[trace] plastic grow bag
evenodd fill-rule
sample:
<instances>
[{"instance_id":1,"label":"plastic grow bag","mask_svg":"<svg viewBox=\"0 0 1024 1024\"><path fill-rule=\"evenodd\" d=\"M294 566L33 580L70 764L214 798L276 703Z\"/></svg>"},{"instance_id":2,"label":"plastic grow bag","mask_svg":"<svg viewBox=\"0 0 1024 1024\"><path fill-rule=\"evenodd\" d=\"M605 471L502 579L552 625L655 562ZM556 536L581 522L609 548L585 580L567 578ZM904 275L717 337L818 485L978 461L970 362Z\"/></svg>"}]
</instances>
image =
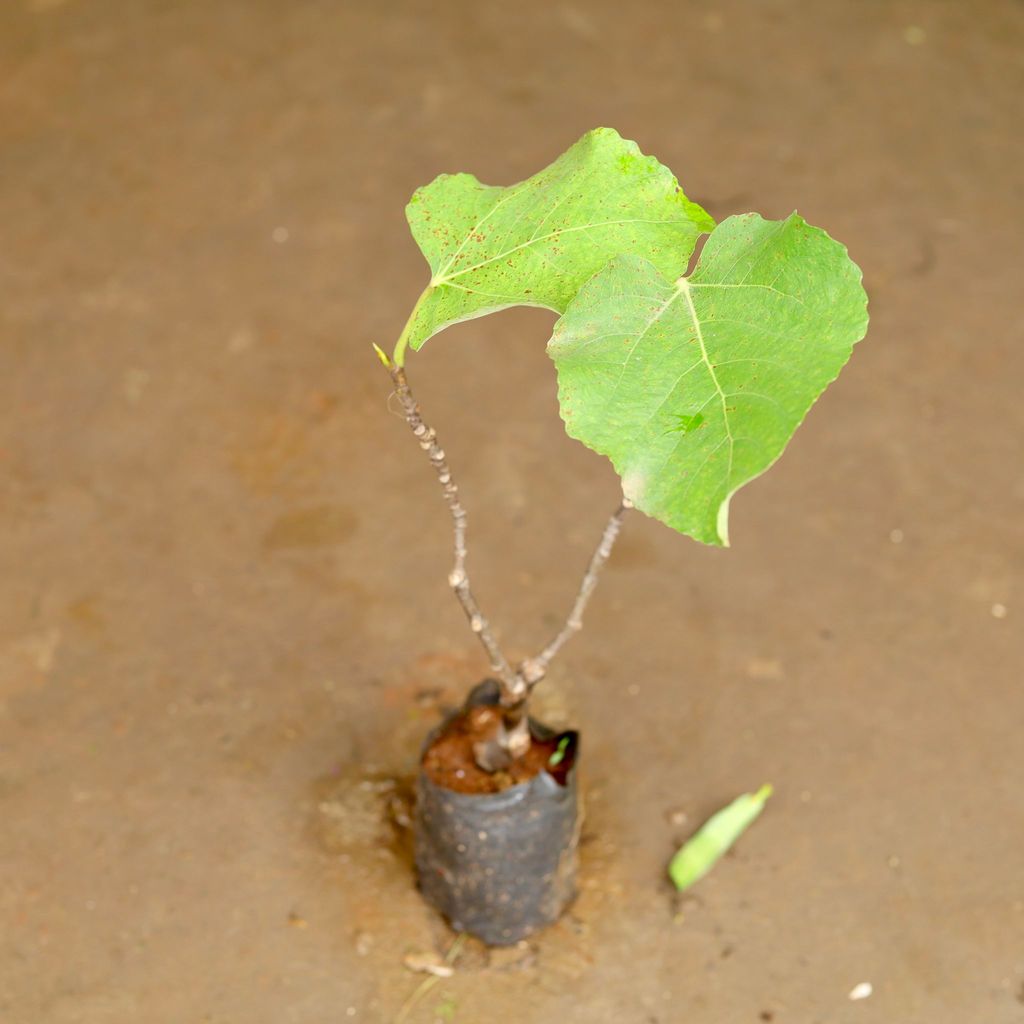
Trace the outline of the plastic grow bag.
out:
<instances>
[{"instance_id":1,"label":"plastic grow bag","mask_svg":"<svg viewBox=\"0 0 1024 1024\"><path fill-rule=\"evenodd\" d=\"M416 867L423 897L444 914L455 930L471 933L491 945L511 945L557 919L574 896L580 816L577 786L578 734L571 732L558 735L569 737L559 781L545 769L529 780L493 794L463 794L434 784L421 769L418 773L414 830ZM494 680L486 680L471 691L464 707L499 703L499 687ZM530 718L530 731L536 739L547 739L557 734ZM427 740L428 747L440 730L435 730Z\"/></svg>"}]
</instances>

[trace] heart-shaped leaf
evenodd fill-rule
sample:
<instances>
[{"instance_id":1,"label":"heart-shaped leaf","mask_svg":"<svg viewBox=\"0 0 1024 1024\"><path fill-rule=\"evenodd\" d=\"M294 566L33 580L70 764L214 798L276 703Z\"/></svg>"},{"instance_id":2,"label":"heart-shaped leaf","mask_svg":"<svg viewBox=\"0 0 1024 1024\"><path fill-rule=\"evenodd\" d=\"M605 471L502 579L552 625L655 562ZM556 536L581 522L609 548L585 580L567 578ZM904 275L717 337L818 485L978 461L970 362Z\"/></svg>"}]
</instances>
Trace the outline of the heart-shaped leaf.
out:
<instances>
[{"instance_id":1,"label":"heart-shaped leaf","mask_svg":"<svg viewBox=\"0 0 1024 1024\"><path fill-rule=\"evenodd\" d=\"M407 344L416 350L447 325L516 305L542 306L561 313L584 282L620 253L631 253L649 260L660 271L673 277L684 271L699 235L715 226L711 216L685 196L671 172L654 158L643 155L634 142L622 139L613 129L599 128L587 133L551 165L525 181L509 187L486 186L469 174L443 175L414 194L406 212L415 239L431 267L432 279L418 301L395 349L395 361L401 366Z\"/></svg>"},{"instance_id":2,"label":"heart-shaped leaf","mask_svg":"<svg viewBox=\"0 0 1024 1024\"><path fill-rule=\"evenodd\" d=\"M848 258L845 247L795 214L776 223L752 214L728 218L711 233L691 276L671 281L653 263L633 255L620 256L585 284L555 327L548 349L558 369L560 409L569 434L610 459L623 479L624 494L642 511L703 542L728 545L728 507L732 494L775 462L817 397L838 374L868 326L860 269Z\"/></svg>"}]
</instances>

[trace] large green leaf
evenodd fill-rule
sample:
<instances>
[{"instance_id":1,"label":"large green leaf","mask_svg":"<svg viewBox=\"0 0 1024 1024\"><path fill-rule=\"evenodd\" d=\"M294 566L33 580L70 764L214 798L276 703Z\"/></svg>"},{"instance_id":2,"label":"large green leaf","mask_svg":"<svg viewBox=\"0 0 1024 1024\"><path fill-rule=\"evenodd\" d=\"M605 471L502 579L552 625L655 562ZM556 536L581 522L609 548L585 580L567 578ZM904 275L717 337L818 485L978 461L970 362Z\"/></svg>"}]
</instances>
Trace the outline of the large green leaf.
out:
<instances>
[{"instance_id":1,"label":"large green leaf","mask_svg":"<svg viewBox=\"0 0 1024 1024\"><path fill-rule=\"evenodd\" d=\"M624 494L646 513L703 542L728 545L728 506L733 493L774 463L818 396L838 374L867 325L866 299L858 267L848 258L845 248L796 214L776 223L752 214L728 218L711 233L690 278L667 280L657 266L632 254L620 256L584 285L555 327L548 349L558 369L560 406L569 434L610 459L623 479Z\"/></svg>"},{"instance_id":2,"label":"large green leaf","mask_svg":"<svg viewBox=\"0 0 1024 1024\"><path fill-rule=\"evenodd\" d=\"M415 193L406 210L412 233L430 265L433 277L417 303L396 347L395 359L401 366L406 345L418 350L426 340L446 326L515 305L535 305L562 312L584 282L622 252L647 258L661 271L673 277L684 271L699 235L715 226L709 215L684 195L671 171L610 129L600 128L587 133L551 165L525 181L509 187L486 186L469 174L443 175Z\"/></svg>"}]
</instances>

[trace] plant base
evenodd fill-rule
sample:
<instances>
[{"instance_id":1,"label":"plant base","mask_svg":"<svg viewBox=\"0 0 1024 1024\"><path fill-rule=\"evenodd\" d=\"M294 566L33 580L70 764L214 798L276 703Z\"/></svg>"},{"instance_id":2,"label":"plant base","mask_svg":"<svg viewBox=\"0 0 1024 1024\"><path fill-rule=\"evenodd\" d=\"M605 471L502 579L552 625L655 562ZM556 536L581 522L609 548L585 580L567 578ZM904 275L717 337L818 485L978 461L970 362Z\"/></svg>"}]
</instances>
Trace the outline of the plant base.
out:
<instances>
[{"instance_id":1,"label":"plant base","mask_svg":"<svg viewBox=\"0 0 1024 1024\"><path fill-rule=\"evenodd\" d=\"M543 770L529 780L491 794L458 793L434 783L421 768L418 775L414 829L416 865L420 888L426 900L444 914L455 930L468 932L490 945L511 945L558 919L574 896L580 814L576 780L577 736L570 732L570 745L556 775ZM489 679L473 689L465 707L498 703L498 685ZM539 740L551 739L553 731L530 719L531 733Z\"/></svg>"}]
</instances>

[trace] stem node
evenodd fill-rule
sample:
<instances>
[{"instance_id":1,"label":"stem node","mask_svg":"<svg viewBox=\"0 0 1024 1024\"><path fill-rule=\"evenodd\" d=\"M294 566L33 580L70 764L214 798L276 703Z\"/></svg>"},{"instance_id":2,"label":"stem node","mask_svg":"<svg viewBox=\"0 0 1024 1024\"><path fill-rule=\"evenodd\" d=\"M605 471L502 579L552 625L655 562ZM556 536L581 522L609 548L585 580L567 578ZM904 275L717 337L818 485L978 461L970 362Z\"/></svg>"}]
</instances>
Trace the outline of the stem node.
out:
<instances>
[{"instance_id":1,"label":"stem node","mask_svg":"<svg viewBox=\"0 0 1024 1024\"><path fill-rule=\"evenodd\" d=\"M403 365L404 335L396 349L393 364L388 367L405 418L420 446L426 453L436 472L453 521L454 537L454 563L448 580L465 613L473 632L479 637L488 657L492 670L500 681L503 693L511 693L515 686L516 674L501 650L487 620L482 613L471 590L465 565L466 555L466 513L461 503L444 450L436 443L436 432L423 421L422 415L413 395Z\"/></svg>"}]
</instances>

